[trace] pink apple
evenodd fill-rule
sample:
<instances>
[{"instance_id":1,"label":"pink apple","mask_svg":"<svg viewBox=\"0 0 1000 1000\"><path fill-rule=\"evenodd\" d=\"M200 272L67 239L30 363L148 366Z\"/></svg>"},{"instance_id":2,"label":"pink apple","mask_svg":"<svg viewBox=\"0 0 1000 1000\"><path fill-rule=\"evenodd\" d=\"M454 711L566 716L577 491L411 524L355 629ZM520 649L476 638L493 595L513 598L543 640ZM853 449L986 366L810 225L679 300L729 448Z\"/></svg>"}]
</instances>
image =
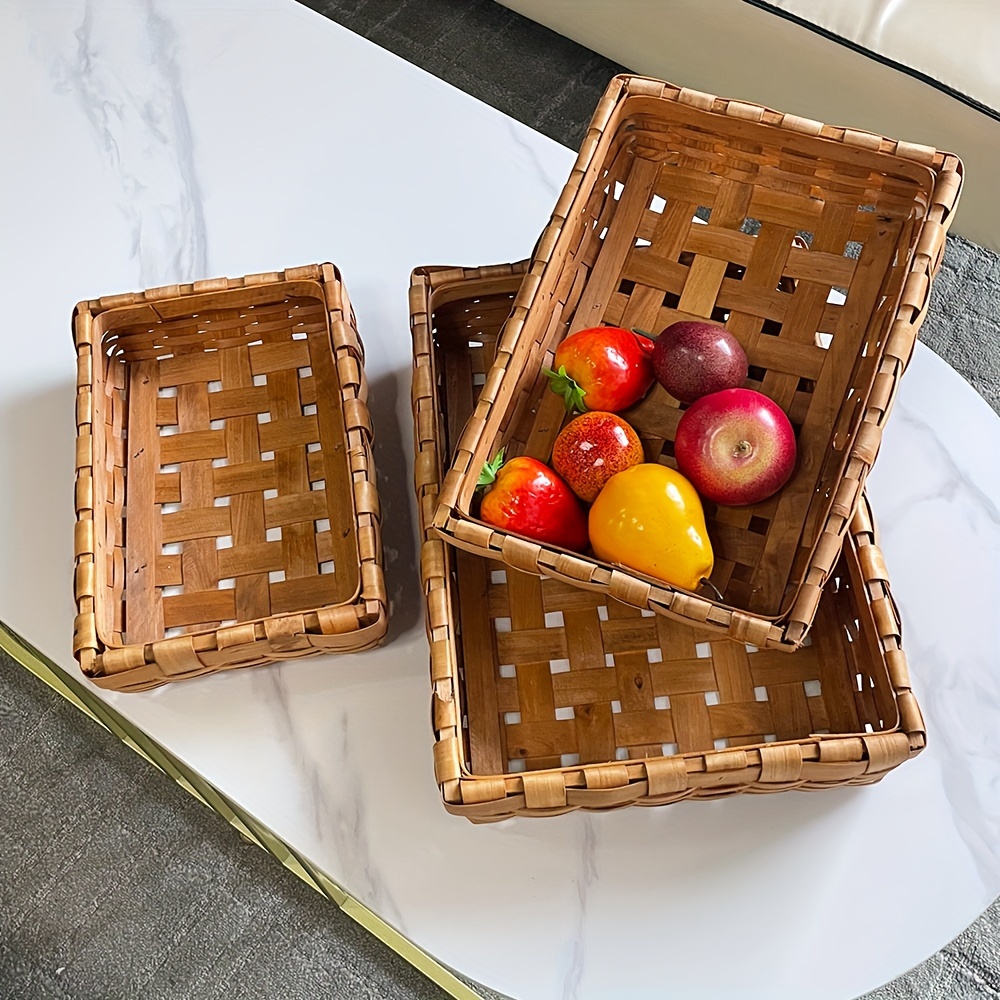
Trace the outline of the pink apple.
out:
<instances>
[{"instance_id":1,"label":"pink apple","mask_svg":"<svg viewBox=\"0 0 1000 1000\"><path fill-rule=\"evenodd\" d=\"M683 413L676 432L674 447L678 470L690 480L703 498L728 506L741 506L759 502L771 496L784 486L793 472L796 458L796 442L793 428L783 410L765 395L750 389L730 388L701 397Z\"/></svg>"}]
</instances>

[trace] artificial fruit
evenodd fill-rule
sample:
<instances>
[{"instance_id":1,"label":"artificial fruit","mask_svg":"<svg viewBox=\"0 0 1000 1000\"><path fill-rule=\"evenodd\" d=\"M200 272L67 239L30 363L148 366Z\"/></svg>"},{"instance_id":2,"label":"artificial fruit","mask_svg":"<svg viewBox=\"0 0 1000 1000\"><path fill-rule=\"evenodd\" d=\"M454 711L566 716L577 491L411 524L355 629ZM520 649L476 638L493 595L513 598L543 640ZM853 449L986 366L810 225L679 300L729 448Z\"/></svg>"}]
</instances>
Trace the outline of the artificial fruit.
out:
<instances>
[{"instance_id":1,"label":"artificial fruit","mask_svg":"<svg viewBox=\"0 0 1000 1000\"><path fill-rule=\"evenodd\" d=\"M693 486L677 471L659 464L643 463L619 473L609 480L591 507L588 520L591 544L598 558L645 574L677 587L694 591L711 575L714 559L701 503Z\"/></svg>"},{"instance_id":2,"label":"artificial fruit","mask_svg":"<svg viewBox=\"0 0 1000 1000\"><path fill-rule=\"evenodd\" d=\"M627 408L643 397L653 382L654 376L651 359L652 343L646 338L619 327L601 326L581 330L564 339L556 349L552 369L545 370L552 390L563 397L568 411L596 410L618 412Z\"/></svg>"},{"instance_id":3,"label":"artificial fruit","mask_svg":"<svg viewBox=\"0 0 1000 1000\"><path fill-rule=\"evenodd\" d=\"M486 489L480 504L480 516L482 520L502 529L529 537L539 541L580 552L588 547L587 517L578 499L566 483L547 465L529 456L519 456L506 461L502 450L492 462L487 463L480 474L478 486Z\"/></svg>"},{"instance_id":4,"label":"artificial fruit","mask_svg":"<svg viewBox=\"0 0 1000 1000\"><path fill-rule=\"evenodd\" d=\"M738 506L756 503L768 498L782 488L791 476L795 465L797 451L794 430L782 409L768 397L752 389L731 388L702 397L684 411L675 433L674 450L678 468L693 484L703 497L722 505Z\"/></svg>"},{"instance_id":5,"label":"artificial fruit","mask_svg":"<svg viewBox=\"0 0 1000 1000\"><path fill-rule=\"evenodd\" d=\"M562 429L553 446L552 466L582 500L592 503L611 476L643 461L643 449L638 435L626 421L615 414L604 411L588 411L573 419Z\"/></svg>"},{"instance_id":6,"label":"artificial fruit","mask_svg":"<svg viewBox=\"0 0 1000 1000\"><path fill-rule=\"evenodd\" d=\"M656 340L652 353L652 360L656 379L675 399L689 403L711 393L740 386L748 375L748 360L743 348L728 330L718 324L705 321L679 321L665 328Z\"/></svg>"}]
</instances>

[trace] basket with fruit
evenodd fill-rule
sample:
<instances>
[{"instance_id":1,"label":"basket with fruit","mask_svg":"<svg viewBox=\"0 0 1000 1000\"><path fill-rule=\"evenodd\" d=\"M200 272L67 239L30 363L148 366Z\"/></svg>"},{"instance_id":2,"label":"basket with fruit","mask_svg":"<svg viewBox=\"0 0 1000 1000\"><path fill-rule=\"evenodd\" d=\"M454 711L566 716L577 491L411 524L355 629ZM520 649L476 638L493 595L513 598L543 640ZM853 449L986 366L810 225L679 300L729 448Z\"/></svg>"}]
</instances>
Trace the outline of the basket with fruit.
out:
<instances>
[{"instance_id":1,"label":"basket with fruit","mask_svg":"<svg viewBox=\"0 0 1000 1000\"><path fill-rule=\"evenodd\" d=\"M792 650L802 645L837 560L920 323L961 184L961 162L950 154L687 91L640 77L618 77L595 114L577 164L515 299L479 401L459 439L432 523L447 541L470 551L757 645ZM502 453L508 460L541 462L589 507L587 542L568 544L532 527L528 506L482 497L481 474ZM633 435L641 440L643 461L603 483L602 477L620 462ZM580 518L564 497L548 516L563 526Z\"/></svg>"},{"instance_id":2,"label":"basket with fruit","mask_svg":"<svg viewBox=\"0 0 1000 1000\"><path fill-rule=\"evenodd\" d=\"M502 325L526 270L522 264L470 270L427 268L414 272L410 301L414 356L415 476L423 543L420 562L431 656L435 773L446 809L478 823L519 815L548 816L579 808L604 809L799 788L814 789L872 782L922 750L925 726L907 680L899 624L866 503L858 511L806 645L791 657L645 612L601 593L519 571L444 543L431 526L443 470L484 385ZM514 459L501 469L486 498L543 528L563 531L570 548L582 526L586 497L622 493L622 502L656 490L629 477L650 475L668 481L678 474L665 466L639 462L627 425L598 411L567 422L552 457L563 478L533 458ZM604 449L610 438L617 442L607 452L627 466L600 489L601 469L582 442Z\"/></svg>"}]
</instances>

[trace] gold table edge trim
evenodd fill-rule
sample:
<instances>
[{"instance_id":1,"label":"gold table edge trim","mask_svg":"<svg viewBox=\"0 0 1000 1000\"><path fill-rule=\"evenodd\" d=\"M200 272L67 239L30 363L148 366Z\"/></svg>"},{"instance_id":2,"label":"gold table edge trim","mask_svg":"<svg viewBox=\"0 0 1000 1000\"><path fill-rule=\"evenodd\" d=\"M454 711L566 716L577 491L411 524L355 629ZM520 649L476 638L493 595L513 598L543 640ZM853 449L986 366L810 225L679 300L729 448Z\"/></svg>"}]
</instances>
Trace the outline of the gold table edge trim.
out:
<instances>
[{"instance_id":1,"label":"gold table edge trim","mask_svg":"<svg viewBox=\"0 0 1000 1000\"><path fill-rule=\"evenodd\" d=\"M320 893L411 965L457 1000L485 1000L482 996L429 954L406 937L287 844L274 832L255 819L218 789L182 762L164 747L126 719L26 640L0 621L0 648L15 661L170 778L198 800L224 819L243 837L263 849L304 882Z\"/></svg>"}]
</instances>

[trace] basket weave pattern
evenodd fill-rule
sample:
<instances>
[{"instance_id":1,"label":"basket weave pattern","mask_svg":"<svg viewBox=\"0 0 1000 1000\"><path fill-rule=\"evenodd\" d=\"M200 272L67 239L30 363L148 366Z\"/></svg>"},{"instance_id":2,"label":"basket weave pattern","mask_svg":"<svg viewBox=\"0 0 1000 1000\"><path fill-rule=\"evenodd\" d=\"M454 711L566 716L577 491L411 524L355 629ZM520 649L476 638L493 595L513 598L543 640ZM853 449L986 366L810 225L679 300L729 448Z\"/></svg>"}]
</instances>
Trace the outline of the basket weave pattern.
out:
<instances>
[{"instance_id":1,"label":"basket weave pattern","mask_svg":"<svg viewBox=\"0 0 1000 1000\"><path fill-rule=\"evenodd\" d=\"M949 154L787 116L756 106L713 98L642 78L617 78L599 107L566 189L540 241L472 419L460 440L434 523L455 544L518 568L601 590L626 602L721 630L755 645L793 649L802 643L839 553L927 304L931 275L940 262L945 232L960 189L961 163ZM782 405L797 432L800 459L794 477L778 495L749 508L705 507L717 560L712 580L727 600L723 606L646 577L512 536L476 520L472 501L479 468L501 448L547 460L565 416L542 375L562 338L579 329L604 323L657 331L679 319L722 321L746 349L751 369L746 383ZM658 387L624 415L642 437L647 460L674 466L673 438L684 407Z\"/></svg>"},{"instance_id":2,"label":"basket weave pattern","mask_svg":"<svg viewBox=\"0 0 1000 1000\"><path fill-rule=\"evenodd\" d=\"M362 352L349 299L335 267L326 264L237 279L219 279L84 302L77 307L74 322L78 357L76 594L78 611L73 649L84 671L102 686L134 691L211 671L334 650L353 650L375 644L385 631L385 598Z\"/></svg>"},{"instance_id":3,"label":"basket weave pattern","mask_svg":"<svg viewBox=\"0 0 1000 1000\"><path fill-rule=\"evenodd\" d=\"M924 724L909 685L898 619L866 502L861 504L807 644L792 656L721 637L560 581L530 575L444 543L431 526L443 468L486 380L499 332L525 272L524 264L472 270L426 268L414 272L410 298L414 354L415 472L423 541L421 562L431 654L436 775L447 809L480 823L518 815L550 815L574 809L663 804L683 799L873 782L924 747Z\"/></svg>"}]
</instances>

